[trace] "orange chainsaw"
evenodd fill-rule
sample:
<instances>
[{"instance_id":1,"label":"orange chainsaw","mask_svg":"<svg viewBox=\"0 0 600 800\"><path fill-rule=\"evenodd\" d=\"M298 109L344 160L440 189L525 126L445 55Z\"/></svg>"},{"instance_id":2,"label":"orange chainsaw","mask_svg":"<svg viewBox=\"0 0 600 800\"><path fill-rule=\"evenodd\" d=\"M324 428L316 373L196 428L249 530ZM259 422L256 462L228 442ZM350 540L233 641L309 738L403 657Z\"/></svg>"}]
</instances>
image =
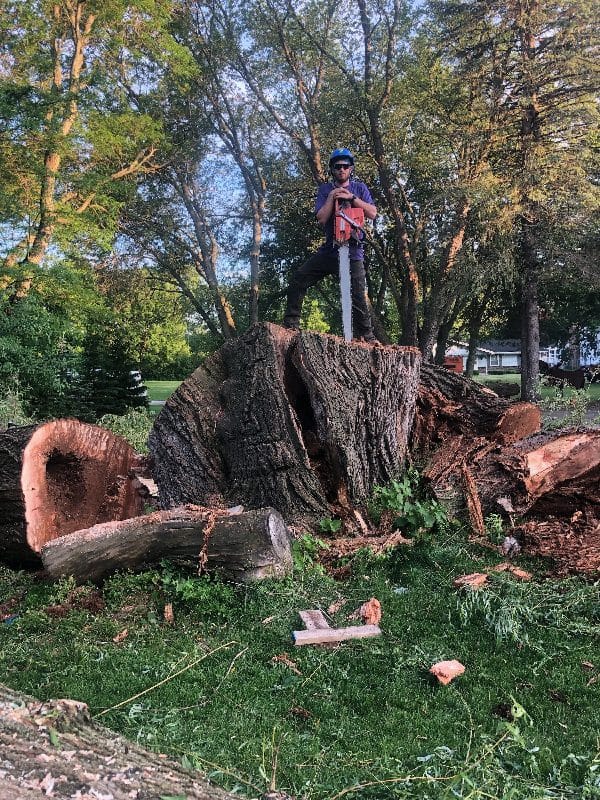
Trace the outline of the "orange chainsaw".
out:
<instances>
[{"instance_id":1,"label":"orange chainsaw","mask_svg":"<svg viewBox=\"0 0 600 800\"><path fill-rule=\"evenodd\" d=\"M334 240L338 250L343 332L345 341L350 342L352 338L352 313L351 274L349 248L352 238L359 243L365 234L364 227L364 210L357 208L353 208L349 200L336 200L334 220Z\"/></svg>"}]
</instances>

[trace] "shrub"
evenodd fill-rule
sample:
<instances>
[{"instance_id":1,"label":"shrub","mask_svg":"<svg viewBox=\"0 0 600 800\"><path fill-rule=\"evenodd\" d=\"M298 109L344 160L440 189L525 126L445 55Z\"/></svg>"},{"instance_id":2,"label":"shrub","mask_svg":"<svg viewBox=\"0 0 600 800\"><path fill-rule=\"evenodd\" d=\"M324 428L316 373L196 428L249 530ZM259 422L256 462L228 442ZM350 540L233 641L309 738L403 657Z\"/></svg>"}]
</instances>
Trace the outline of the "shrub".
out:
<instances>
[{"instance_id":1,"label":"shrub","mask_svg":"<svg viewBox=\"0 0 600 800\"><path fill-rule=\"evenodd\" d=\"M407 470L399 480L393 480L385 486L376 486L368 506L369 515L378 525L381 521L384 513L392 513L391 525L405 533L417 536L423 536L426 532L446 529L448 522L447 510L437 501L426 496L426 492L418 472L412 468Z\"/></svg>"},{"instance_id":2,"label":"shrub","mask_svg":"<svg viewBox=\"0 0 600 800\"><path fill-rule=\"evenodd\" d=\"M127 440L138 453L148 453L148 449L147 442L149 433L154 421L154 415L147 409L140 409L130 408L124 415L108 414L101 417L98 424L121 436Z\"/></svg>"}]
</instances>

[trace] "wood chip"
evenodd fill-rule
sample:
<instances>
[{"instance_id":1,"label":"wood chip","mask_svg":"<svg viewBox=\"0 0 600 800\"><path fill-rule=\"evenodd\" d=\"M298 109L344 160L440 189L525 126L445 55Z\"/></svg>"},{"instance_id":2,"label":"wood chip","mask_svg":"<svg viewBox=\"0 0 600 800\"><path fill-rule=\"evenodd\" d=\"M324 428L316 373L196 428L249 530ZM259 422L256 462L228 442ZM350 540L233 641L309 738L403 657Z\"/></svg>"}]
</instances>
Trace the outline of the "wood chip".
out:
<instances>
[{"instance_id":1,"label":"wood chip","mask_svg":"<svg viewBox=\"0 0 600 800\"><path fill-rule=\"evenodd\" d=\"M533 577L532 573L522 569L508 562L502 562L499 564L491 567L489 571L496 572L503 572L505 571L510 573L519 579L527 581L532 579Z\"/></svg>"},{"instance_id":2,"label":"wood chip","mask_svg":"<svg viewBox=\"0 0 600 800\"><path fill-rule=\"evenodd\" d=\"M471 589L478 589L484 585L487 581L488 577L485 573L477 572L460 576L453 581L453 586L456 588L460 588L467 587Z\"/></svg>"},{"instance_id":3,"label":"wood chip","mask_svg":"<svg viewBox=\"0 0 600 800\"><path fill-rule=\"evenodd\" d=\"M371 599L361 605L359 612L364 624L369 625L378 625L382 616L382 611L380 602L377 598L373 597Z\"/></svg>"},{"instance_id":4,"label":"wood chip","mask_svg":"<svg viewBox=\"0 0 600 800\"><path fill-rule=\"evenodd\" d=\"M167 603L164 608L164 619L166 623L170 625L174 625L175 621L172 603Z\"/></svg>"},{"instance_id":5,"label":"wood chip","mask_svg":"<svg viewBox=\"0 0 600 800\"><path fill-rule=\"evenodd\" d=\"M271 663L278 663L282 664L287 667L293 672L298 675L302 674L298 668L295 662L290 658L287 652L286 652L276 655L271 659Z\"/></svg>"},{"instance_id":6,"label":"wood chip","mask_svg":"<svg viewBox=\"0 0 600 800\"><path fill-rule=\"evenodd\" d=\"M327 608L327 613L330 615L334 615L348 602L346 598L341 598L335 601Z\"/></svg>"},{"instance_id":7,"label":"wood chip","mask_svg":"<svg viewBox=\"0 0 600 800\"><path fill-rule=\"evenodd\" d=\"M429 672L434 675L441 684L446 685L450 683L455 678L461 675L465 672L465 667L458 660L449 660L436 663L430 668Z\"/></svg>"}]
</instances>

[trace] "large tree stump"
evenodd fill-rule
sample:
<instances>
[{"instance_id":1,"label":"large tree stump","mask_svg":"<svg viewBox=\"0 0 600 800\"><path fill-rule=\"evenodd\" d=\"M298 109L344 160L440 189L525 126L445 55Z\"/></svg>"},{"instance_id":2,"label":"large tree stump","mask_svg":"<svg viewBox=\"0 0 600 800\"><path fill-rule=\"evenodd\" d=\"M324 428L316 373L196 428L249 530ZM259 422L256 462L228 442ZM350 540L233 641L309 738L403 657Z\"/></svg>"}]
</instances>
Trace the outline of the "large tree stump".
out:
<instances>
[{"instance_id":1,"label":"large tree stump","mask_svg":"<svg viewBox=\"0 0 600 800\"><path fill-rule=\"evenodd\" d=\"M39 553L45 543L65 534L104 521L135 516L142 510L142 498L137 490L137 481L131 476L136 454L125 440L100 427L84 424L72 419L62 419L39 425L12 428L0 434L0 559L16 567L40 565Z\"/></svg>"},{"instance_id":2,"label":"large tree stump","mask_svg":"<svg viewBox=\"0 0 600 800\"><path fill-rule=\"evenodd\" d=\"M191 773L172 761L143 749L93 721L85 704L71 700L40 701L16 692L0 684L0 795L3 800L32 800L36 798L110 798L114 800L148 799L184 797L188 800L233 800L233 796L212 784L201 773Z\"/></svg>"},{"instance_id":3,"label":"large tree stump","mask_svg":"<svg viewBox=\"0 0 600 800\"><path fill-rule=\"evenodd\" d=\"M165 508L188 503L223 506L240 503L249 508L276 507L288 521L297 521L329 513L329 504L348 499L356 504L365 500L376 484L388 482L402 467L406 456L409 430L413 418L419 377L420 355L414 348L381 347L358 343L346 343L337 337L287 330L271 324L260 324L229 343L190 376L170 398L157 419L149 439L161 504Z\"/></svg>"},{"instance_id":4,"label":"large tree stump","mask_svg":"<svg viewBox=\"0 0 600 800\"><path fill-rule=\"evenodd\" d=\"M96 581L116 570L152 565L166 559L184 558L196 560L205 572L217 572L226 579L246 583L268 577L281 577L292 570L291 539L281 515L272 509L234 513L190 506L167 511L161 511L120 522L108 522L55 539L44 546L41 552L44 567L51 577L72 576L79 582Z\"/></svg>"}]
</instances>

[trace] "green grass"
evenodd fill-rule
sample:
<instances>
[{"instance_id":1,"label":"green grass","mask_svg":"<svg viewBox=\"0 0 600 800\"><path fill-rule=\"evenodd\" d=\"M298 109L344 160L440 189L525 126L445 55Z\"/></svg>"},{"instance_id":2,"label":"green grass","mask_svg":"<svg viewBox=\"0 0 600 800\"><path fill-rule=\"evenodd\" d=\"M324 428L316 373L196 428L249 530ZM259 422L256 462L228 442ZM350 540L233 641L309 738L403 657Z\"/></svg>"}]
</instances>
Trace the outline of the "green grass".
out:
<instances>
[{"instance_id":1,"label":"green grass","mask_svg":"<svg viewBox=\"0 0 600 800\"><path fill-rule=\"evenodd\" d=\"M164 401L176 390L181 383L181 381L176 380L174 381L146 381L144 382L147 388L149 399L157 401Z\"/></svg>"},{"instance_id":2,"label":"green grass","mask_svg":"<svg viewBox=\"0 0 600 800\"><path fill-rule=\"evenodd\" d=\"M335 581L311 565L311 557L296 560L306 566L292 578L235 588L164 565L153 572L111 577L100 590L107 607L93 614L76 601L65 616L54 616L51 606L70 597L71 583L52 584L26 574L0 570L0 603L17 596L12 624L0 624L0 668L5 684L41 698L70 697L87 702L98 720L147 747L167 753L210 774L216 782L255 798L272 784L306 800L414 798L599 798L600 612L598 585L577 579L520 583L505 573L495 574L488 590L459 593L451 587L455 576L480 569L494 561L489 551L476 551L457 531L377 559L359 553L348 581ZM340 598L348 600L331 624L348 625L348 614L373 595L383 604L382 637L329 647L293 647L290 631L301 626L298 610L327 607ZM447 687L437 685L427 671L436 660L458 658L466 667L465 674ZM166 601L174 604L175 626L165 624L162 613ZM296 669L275 657L287 653ZM113 639L126 628L128 635L119 642Z\"/></svg>"},{"instance_id":3,"label":"green grass","mask_svg":"<svg viewBox=\"0 0 600 800\"><path fill-rule=\"evenodd\" d=\"M480 374L473 377L476 382L485 384L490 383L492 388L495 381L506 383L512 383L520 385L521 378L520 374L514 373L503 373L499 374ZM600 383L594 383L586 386L585 390L585 394L589 401L596 401L600 400ZM554 398L556 394L556 388L542 384L541 389L542 399ZM566 387L564 394L565 398L569 398L576 394L576 390L570 387Z\"/></svg>"}]
</instances>

